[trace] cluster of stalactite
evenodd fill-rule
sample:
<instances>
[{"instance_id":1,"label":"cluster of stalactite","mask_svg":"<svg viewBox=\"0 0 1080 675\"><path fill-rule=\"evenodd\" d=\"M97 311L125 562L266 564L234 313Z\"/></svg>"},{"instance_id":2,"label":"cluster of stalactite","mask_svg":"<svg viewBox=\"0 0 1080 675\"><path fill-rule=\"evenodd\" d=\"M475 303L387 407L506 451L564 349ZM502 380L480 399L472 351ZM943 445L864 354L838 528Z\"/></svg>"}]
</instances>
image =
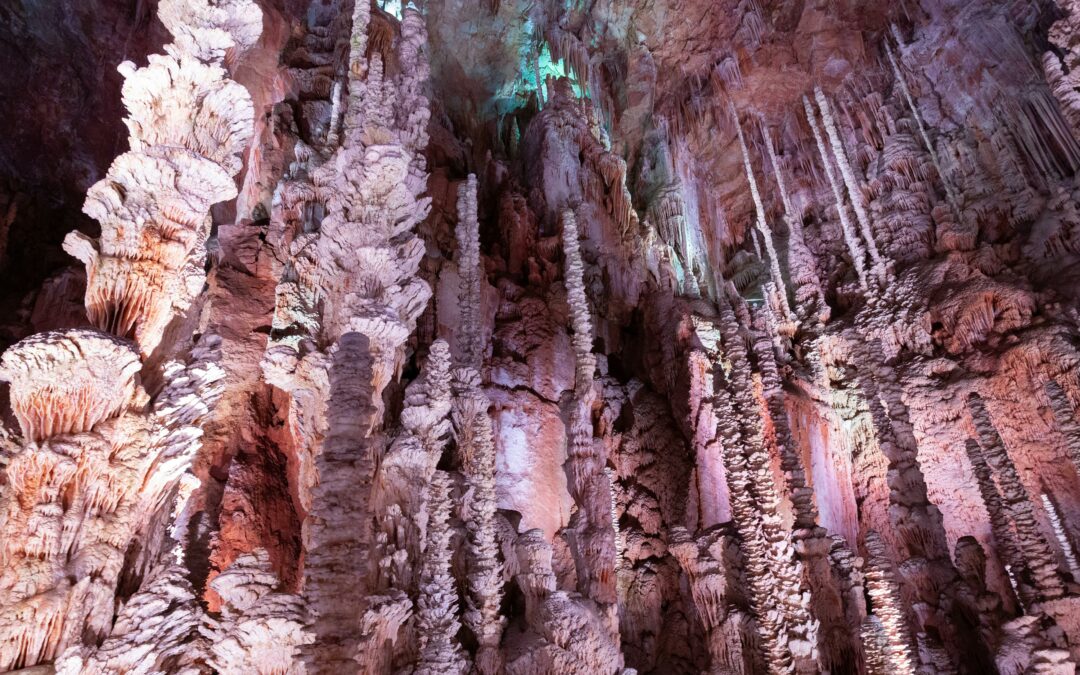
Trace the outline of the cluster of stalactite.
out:
<instances>
[{"instance_id":1,"label":"cluster of stalactite","mask_svg":"<svg viewBox=\"0 0 1080 675\"><path fill-rule=\"evenodd\" d=\"M261 31L261 10L244 0L213 4L194 0L171 0L160 3L159 17L174 37L163 55L152 55L146 68L122 63L130 150L116 159L105 178L90 188L84 210L102 224L99 240L72 232L64 247L87 265L86 315L97 329L62 330L31 336L7 350L0 366L25 443L9 461L2 497L3 571L0 575L0 668L11 669L55 661L59 672L109 673L141 668L170 673L205 664L207 642L198 637L204 614L178 560L189 514L186 506L197 482L187 471L201 443L201 426L220 395L223 372L216 364L220 339L206 333L191 345L191 324L182 320L202 288L211 205L234 197L241 152L251 136L253 109L248 91L228 78L224 57L252 46Z\"/></svg>"}]
</instances>

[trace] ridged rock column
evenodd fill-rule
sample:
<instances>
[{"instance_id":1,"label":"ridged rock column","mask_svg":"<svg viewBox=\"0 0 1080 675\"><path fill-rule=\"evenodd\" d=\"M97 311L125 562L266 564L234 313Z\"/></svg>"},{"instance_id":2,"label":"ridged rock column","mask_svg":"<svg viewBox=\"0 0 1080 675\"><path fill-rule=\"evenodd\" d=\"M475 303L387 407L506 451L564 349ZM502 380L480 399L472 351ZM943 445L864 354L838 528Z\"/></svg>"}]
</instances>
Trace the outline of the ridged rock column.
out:
<instances>
[{"instance_id":1,"label":"ridged rock column","mask_svg":"<svg viewBox=\"0 0 1080 675\"><path fill-rule=\"evenodd\" d=\"M575 381L569 416L567 460L564 465L571 494L578 508L571 517L572 542L570 546L575 558L579 592L599 604L616 645L618 641L618 621L616 615L616 537L610 504L611 484L605 469L606 463L601 444L593 442L592 410L596 394L594 387L596 359L592 352L592 321L584 284L584 264L580 252L579 233L574 213L567 209L562 216L562 240L565 259L564 276L573 331L572 344L575 354Z\"/></svg>"},{"instance_id":2,"label":"ridged rock column","mask_svg":"<svg viewBox=\"0 0 1080 675\"><path fill-rule=\"evenodd\" d=\"M358 1L354 9L342 146L312 173L316 199L325 203L326 215L318 229L293 242L290 274L279 284L277 313L283 330L273 336L262 364L268 381L291 395L290 423L300 449L299 501L307 513L302 531L305 560L303 592L312 613L316 641L303 652L310 669L318 673L334 673L367 666L387 641L395 641L412 604L401 595L369 596L372 538L371 496L376 458L384 452L386 440L379 430L383 422L383 389L400 374L405 345L432 291L417 275L425 244L411 232L430 210L430 198L420 197L426 189L427 101L421 92L428 75L424 19L414 8L405 9L398 46L399 75L386 79L380 50L367 54L369 5Z\"/></svg>"}]
</instances>

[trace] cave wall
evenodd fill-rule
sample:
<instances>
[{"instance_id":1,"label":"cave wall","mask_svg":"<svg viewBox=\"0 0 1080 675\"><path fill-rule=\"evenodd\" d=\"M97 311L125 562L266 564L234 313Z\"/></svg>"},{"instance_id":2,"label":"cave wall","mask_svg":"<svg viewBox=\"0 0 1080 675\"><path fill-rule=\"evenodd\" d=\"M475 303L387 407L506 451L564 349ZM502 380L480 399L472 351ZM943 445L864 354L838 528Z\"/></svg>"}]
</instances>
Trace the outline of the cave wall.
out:
<instances>
[{"instance_id":1,"label":"cave wall","mask_svg":"<svg viewBox=\"0 0 1080 675\"><path fill-rule=\"evenodd\" d=\"M128 3L21 2L0 10L0 98L8 111L0 145L0 263L6 393L1 502L0 669L44 666L59 672L284 672L677 673L688 672L982 673L1073 672L1080 657L1080 353L1077 349L1080 162L1080 9L1067 2L897 2L634 0L630 2L349 2L345 0L142 0Z\"/></svg>"}]
</instances>

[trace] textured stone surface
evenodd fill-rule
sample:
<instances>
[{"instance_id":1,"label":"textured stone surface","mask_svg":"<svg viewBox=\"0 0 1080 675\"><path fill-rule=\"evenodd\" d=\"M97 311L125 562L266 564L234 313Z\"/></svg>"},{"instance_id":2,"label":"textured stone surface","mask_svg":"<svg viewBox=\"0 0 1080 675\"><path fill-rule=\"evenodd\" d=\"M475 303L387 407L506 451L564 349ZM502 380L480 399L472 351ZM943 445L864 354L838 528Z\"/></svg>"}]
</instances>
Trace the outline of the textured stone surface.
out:
<instances>
[{"instance_id":1,"label":"textured stone surface","mask_svg":"<svg viewBox=\"0 0 1080 675\"><path fill-rule=\"evenodd\" d=\"M3 426L0 430L0 669L51 667L58 672L297 673L1072 673L1080 659L1080 209L1080 6L1069 0L866 2L723 0L354 2L350 0L17 2L0 10L0 90L9 126L0 133L0 325Z\"/></svg>"}]
</instances>

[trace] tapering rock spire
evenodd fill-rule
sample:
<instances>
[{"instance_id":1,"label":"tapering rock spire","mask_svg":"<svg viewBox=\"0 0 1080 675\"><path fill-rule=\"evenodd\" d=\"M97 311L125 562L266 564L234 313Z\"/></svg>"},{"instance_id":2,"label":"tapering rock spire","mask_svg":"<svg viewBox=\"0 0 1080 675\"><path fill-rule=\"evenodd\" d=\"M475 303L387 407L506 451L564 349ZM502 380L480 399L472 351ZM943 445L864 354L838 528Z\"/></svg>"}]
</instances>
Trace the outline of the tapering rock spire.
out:
<instances>
[{"instance_id":1,"label":"tapering rock spire","mask_svg":"<svg viewBox=\"0 0 1080 675\"><path fill-rule=\"evenodd\" d=\"M385 388L400 375L408 339L431 295L430 286L418 276L425 245L412 231L430 210L424 158L428 102L422 91L427 77L425 20L413 6L404 9L394 68L384 69L382 50L367 53L370 5L358 1L354 6L349 47L348 95L340 146L313 171L310 201L323 201L326 213L317 231L296 233L286 273L278 288L277 324L294 329L273 333L262 362L267 381L290 395L289 427L299 454L298 498L307 515L302 527L305 556L303 591L311 610L314 643L303 648L306 662L315 672L337 672L357 667L377 667L409 613L409 599L400 588L380 588L385 579L369 576L375 535L370 515L377 457L382 458L388 439L382 434Z\"/></svg>"},{"instance_id":2,"label":"tapering rock spire","mask_svg":"<svg viewBox=\"0 0 1080 675\"><path fill-rule=\"evenodd\" d=\"M825 299L814 256L807 246L802 225L802 217L796 210L789 193L784 174L775 150L769 126L762 119L761 126L765 147L776 178L777 184L785 211L785 219L788 229L788 261L789 275L795 287L794 292L797 305L797 312L804 315L815 314L819 320L824 321L828 319L830 311Z\"/></svg>"},{"instance_id":3,"label":"tapering rock spire","mask_svg":"<svg viewBox=\"0 0 1080 675\"><path fill-rule=\"evenodd\" d=\"M815 87L815 97L821 112L822 120L832 148L834 156L847 189L850 200L869 253L875 268L884 264L877 246L869 218L864 205L862 190L854 174L846 153L827 98L819 87Z\"/></svg>"},{"instance_id":4,"label":"tapering rock spire","mask_svg":"<svg viewBox=\"0 0 1080 675\"><path fill-rule=\"evenodd\" d=\"M730 368L723 378L731 403L730 414L738 426L741 452L745 457L749 492L755 519L759 519L767 563L762 572L767 574L769 584L775 587L776 608L785 615L787 645L799 670L816 667L818 622L809 612L810 595L803 578L802 565L796 559L790 531L786 529L779 513L780 500L773 476L761 416L761 408L755 396L748 352L730 298L736 297L730 292L721 297L718 327L722 336L723 354ZM738 463L738 457L727 454L736 450L725 447L725 461ZM734 501L736 485L729 485L729 490ZM733 501L733 517L737 517Z\"/></svg>"},{"instance_id":5,"label":"tapering rock spire","mask_svg":"<svg viewBox=\"0 0 1080 675\"><path fill-rule=\"evenodd\" d=\"M765 210L754 174L738 113L732 103L731 111L735 124L739 144L743 160L744 172L748 182L755 207L756 219L756 225L764 243L769 262L771 277L773 282L776 286L781 312L786 320L791 316L786 284L781 271L779 258L775 244L773 232L767 222Z\"/></svg>"},{"instance_id":6,"label":"tapering rock spire","mask_svg":"<svg viewBox=\"0 0 1080 675\"><path fill-rule=\"evenodd\" d=\"M1073 409L1064 390L1053 380L1049 380L1044 384L1046 394L1050 402L1051 409L1064 440L1066 453L1080 472L1080 421L1078 421L1077 414Z\"/></svg>"},{"instance_id":7,"label":"tapering rock spire","mask_svg":"<svg viewBox=\"0 0 1080 675\"><path fill-rule=\"evenodd\" d=\"M240 155L252 137L254 109L246 88L228 79L223 63L226 52L252 47L261 30L262 11L250 0L231 0L220 4L202 0L164 0L158 14L175 38L165 55L152 55L147 66L137 69L127 60L118 67L125 79L123 94L131 150L116 158L106 177L89 189L83 211L101 224L101 238L94 240L79 232L70 233L63 244L66 251L87 265L86 307L88 317L98 328L136 341L143 356L155 352L170 322L187 311L204 284L205 244L210 234L210 206L237 196L234 178L242 166Z\"/></svg>"},{"instance_id":8,"label":"tapering rock spire","mask_svg":"<svg viewBox=\"0 0 1080 675\"><path fill-rule=\"evenodd\" d=\"M496 530L497 507L495 470L496 462L493 427L488 411L490 403L482 388L480 372L484 350L481 322L481 289L484 276L479 247L479 224L477 216L477 181L473 174L459 187L457 239L458 251L460 325L456 336L459 347L459 367L454 372L454 394L453 416L458 452L471 496L466 508L471 517L466 524L469 545L465 623L477 641L476 669L484 675L493 675L503 670L502 657L499 647L506 621L500 614L503 595L503 565L499 558Z\"/></svg>"},{"instance_id":9,"label":"tapering rock spire","mask_svg":"<svg viewBox=\"0 0 1080 675\"><path fill-rule=\"evenodd\" d=\"M595 396L594 382L596 359L592 352L593 341L591 316L584 283L584 265L581 254L576 217L571 209L562 213L562 239L564 255L564 276L573 334L571 340L575 355L575 372L574 389L569 418L567 459L565 465L570 492L578 507L571 524L576 539L571 546L578 564L578 590L586 597L612 609L616 601L615 580L615 533L610 506L610 482L604 470L606 463L600 444L594 443L591 411Z\"/></svg>"},{"instance_id":10,"label":"tapering rock spire","mask_svg":"<svg viewBox=\"0 0 1080 675\"><path fill-rule=\"evenodd\" d=\"M460 281L459 304L460 327L459 331L461 362L465 366L479 371L483 355L480 326L480 310L482 270L479 247L479 226L477 212L477 181L475 175L470 174L465 182L459 187L457 204L459 221L456 231L459 256L458 267Z\"/></svg>"},{"instance_id":11,"label":"tapering rock spire","mask_svg":"<svg viewBox=\"0 0 1080 675\"><path fill-rule=\"evenodd\" d=\"M1026 563L1017 546L1008 515L979 443L973 439L966 439L966 449L984 505L987 510L992 533L997 551L1010 576L1011 584L1016 577L1025 578ZM1026 605L1034 601L1030 586L1025 583L1016 589L1022 602Z\"/></svg>"},{"instance_id":12,"label":"tapering rock spire","mask_svg":"<svg viewBox=\"0 0 1080 675\"><path fill-rule=\"evenodd\" d=\"M869 661L872 654L887 664L887 670L878 671L906 675L916 675L916 661L914 651L915 642L909 628L900 596L900 590L895 578L887 550L878 533L871 531L866 534L865 543L868 555L866 583L872 614L878 621L870 620L874 628L868 635L865 631L863 636L871 640L865 647ZM880 662L876 667L871 660L872 669L880 667Z\"/></svg>"},{"instance_id":13,"label":"tapering rock spire","mask_svg":"<svg viewBox=\"0 0 1080 675\"><path fill-rule=\"evenodd\" d=\"M251 0L161 0L157 14L175 39L143 69L121 63L130 150L115 159L106 177L90 188L83 210L102 224L99 239L72 232L63 247L87 265L86 307L89 320L101 330L56 331L26 338L3 354L0 376L11 382L12 407L24 435L24 447L10 460L0 511L3 570L0 574L0 670L32 666L61 657L60 667L102 672L136 665L125 650L142 627L154 635L137 665L170 669L201 663L204 649L196 636L201 610L175 561L160 562L170 506L201 442L200 426L221 393L216 336L206 334L190 351L186 365L172 360L153 367L156 394L152 400L136 378L151 353L173 359L187 335L161 345L167 327L188 310L203 285L211 205L236 196L234 177L242 167L240 156L252 134L253 107L246 89L228 79L223 63L226 54L251 47L260 34L262 13ZM152 608L171 595L177 602L172 620L136 627L136 622L152 617ZM113 622L122 579L135 590L126 615ZM135 567L127 558L139 548L142 561Z\"/></svg>"},{"instance_id":14,"label":"tapering rock spire","mask_svg":"<svg viewBox=\"0 0 1080 675\"><path fill-rule=\"evenodd\" d=\"M835 170L822 136L817 119L817 115L809 98L804 96L803 100L806 116L816 143L833 196L845 241L860 285L864 292L868 289L867 275L865 265L865 250L856 231L852 225L847 213L840 185L835 174Z\"/></svg>"}]
</instances>

